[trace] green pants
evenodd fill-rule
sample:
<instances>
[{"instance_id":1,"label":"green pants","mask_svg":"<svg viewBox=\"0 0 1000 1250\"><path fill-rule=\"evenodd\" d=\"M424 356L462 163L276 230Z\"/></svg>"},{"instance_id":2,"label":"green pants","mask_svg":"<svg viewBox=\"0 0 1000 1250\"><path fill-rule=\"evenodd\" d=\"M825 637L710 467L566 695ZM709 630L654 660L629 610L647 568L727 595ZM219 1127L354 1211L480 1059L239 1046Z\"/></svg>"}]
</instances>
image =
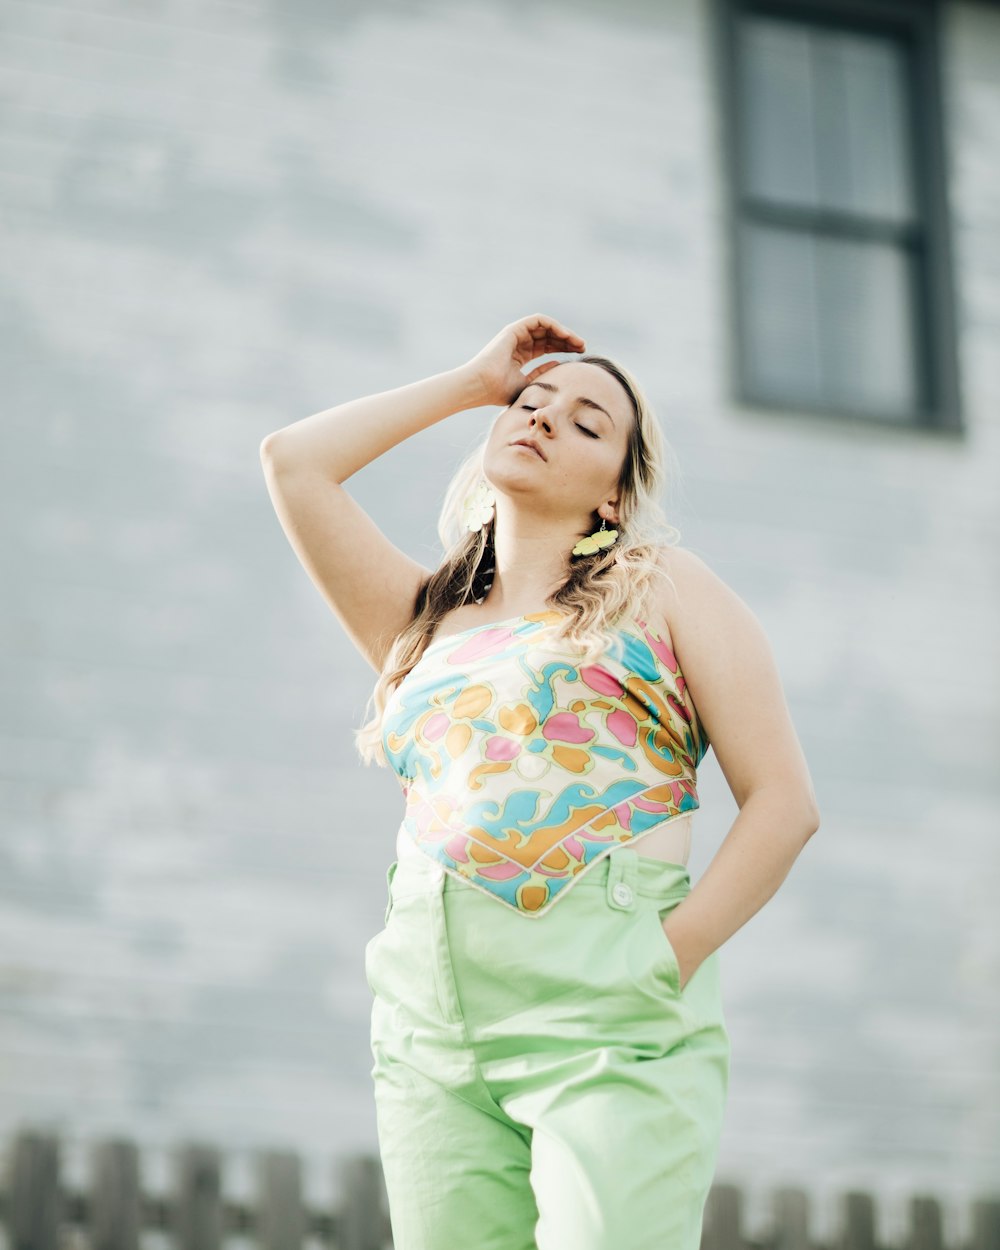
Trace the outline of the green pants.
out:
<instances>
[{"instance_id":1,"label":"green pants","mask_svg":"<svg viewBox=\"0 0 1000 1250\"><path fill-rule=\"evenodd\" d=\"M728 1091L730 1048L721 1002L718 951L706 958L681 991L676 956L660 922L691 890L687 867L639 855L635 848L620 846L588 870L543 917L522 916L445 872L428 856L395 860L389 867L385 925L365 947L366 974L373 997L370 1043L378 1135L395 1250L699 1250L704 1204L713 1178Z\"/></svg>"}]
</instances>

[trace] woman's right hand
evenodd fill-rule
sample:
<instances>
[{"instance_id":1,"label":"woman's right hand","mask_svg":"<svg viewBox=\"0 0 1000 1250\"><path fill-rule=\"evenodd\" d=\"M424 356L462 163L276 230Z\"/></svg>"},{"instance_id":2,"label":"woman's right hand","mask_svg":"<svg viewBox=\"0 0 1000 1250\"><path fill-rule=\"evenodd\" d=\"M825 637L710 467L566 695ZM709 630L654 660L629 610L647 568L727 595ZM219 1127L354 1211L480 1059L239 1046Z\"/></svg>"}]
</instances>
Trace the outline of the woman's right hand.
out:
<instances>
[{"instance_id":1,"label":"woman's right hand","mask_svg":"<svg viewBox=\"0 0 1000 1250\"><path fill-rule=\"evenodd\" d=\"M541 314L534 314L507 325L478 353L463 366L475 376L485 404L508 405L528 383L562 362L549 360L527 374L522 372L522 367L535 358L551 353L584 352L586 347L583 339L552 318Z\"/></svg>"}]
</instances>

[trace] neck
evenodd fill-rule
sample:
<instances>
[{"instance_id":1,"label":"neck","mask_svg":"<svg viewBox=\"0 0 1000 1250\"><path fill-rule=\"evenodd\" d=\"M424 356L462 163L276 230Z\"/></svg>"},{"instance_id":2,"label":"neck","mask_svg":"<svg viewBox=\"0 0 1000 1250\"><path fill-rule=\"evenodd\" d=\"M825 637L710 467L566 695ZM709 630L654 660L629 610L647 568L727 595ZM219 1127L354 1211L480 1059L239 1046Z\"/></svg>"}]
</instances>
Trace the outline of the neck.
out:
<instances>
[{"instance_id":1,"label":"neck","mask_svg":"<svg viewBox=\"0 0 1000 1250\"><path fill-rule=\"evenodd\" d=\"M564 583L569 571L569 553L578 538L571 525L554 526L551 522L536 520L504 525L494 536L495 568L491 587L487 596L491 608L505 615L533 612L543 607L548 597Z\"/></svg>"}]
</instances>

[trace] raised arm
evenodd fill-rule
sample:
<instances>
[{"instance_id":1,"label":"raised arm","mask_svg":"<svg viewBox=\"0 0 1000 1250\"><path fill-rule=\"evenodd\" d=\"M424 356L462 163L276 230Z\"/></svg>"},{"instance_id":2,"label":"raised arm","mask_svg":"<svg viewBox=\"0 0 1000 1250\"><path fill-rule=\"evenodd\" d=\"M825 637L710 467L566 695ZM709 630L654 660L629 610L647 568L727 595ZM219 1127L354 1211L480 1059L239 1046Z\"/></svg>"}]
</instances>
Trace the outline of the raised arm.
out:
<instances>
[{"instance_id":1,"label":"raised arm","mask_svg":"<svg viewBox=\"0 0 1000 1250\"><path fill-rule=\"evenodd\" d=\"M396 547L344 487L343 482L405 439L455 413L487 404L506 404L529 381L558 362L547 362L525 376L520 367L541 354L583 350L583 341L540 313L505 326L482 351L463 365L400 387L352 400L297 421L266 436L259 448L269 495L280 522L298 558L361 654L379 672L393 641L412 618L417 592L432 572Z\"/></svg>"},{"instance_id":2,"label":"raised arm","mask_svg":"<svg viewBox=\"0 0 1000 1250\"><path fill-rule=\"evenodd\" d=\"M327 409L269 434L261 443L260 454L267 487L279 520L296 555L359 651L378 672L393 641L412 618L417 592L431 572L392 543L342 485L352 475L407 438L450 415L485 402L475 376L465 366Z\"/></svg>"}]
</instances>

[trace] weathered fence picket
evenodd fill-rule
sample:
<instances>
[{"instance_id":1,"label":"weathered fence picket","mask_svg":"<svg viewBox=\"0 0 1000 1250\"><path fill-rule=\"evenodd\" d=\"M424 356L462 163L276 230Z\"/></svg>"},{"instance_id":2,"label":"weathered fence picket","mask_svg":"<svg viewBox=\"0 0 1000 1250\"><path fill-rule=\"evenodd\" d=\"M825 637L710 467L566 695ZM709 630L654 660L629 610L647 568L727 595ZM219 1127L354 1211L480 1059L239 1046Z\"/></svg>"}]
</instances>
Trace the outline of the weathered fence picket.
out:
<instances>
[{"instance_id":1,"label":"weathered fence picket","mask_svg":"<svg viewBox=\"0 0 1000 1250\"><path fill-rule=\"evenodd\" d=\"M115 1139L93 1143L89 1153L91 1181L89 1225L88 1232L92 1250L139 1250L142 1215L142 1205L139 1152L136 1143Z\"/></svg>"},{"instance_id":2,"label":"weathered fence picket","mask_svg":"<svg viewBox=\"0 0 1000 1250\"><path fill-rule=\"evenodd\" d=\"M772 1250L811 1250L810 1234L810 1212L808 1194L799 1187L786 1186L775 1189L772 1196L773 1234Z\"/></svg>"},{"instance_id":3,"label":"weathered fence picket","mask_svg":"<svg viewBox=\"0 0 1000 1250\"><path fill-rule=\"evenodd\" d=\"M974 1199L972 1206L972 1237L969 1250L996 1250L1000 1245L1000 1200L992 1196Z\"/></svg>"},{"instance_id":4,"label":"weathered fence picket","mask_svg":"<svg viewBox=\"0 0 1000 1250\"><path fill-rule=\"evenodd\" d=\"M715 1182L707 1199L703 1225L702 1250L749 1250L749 1243L743 1238L743 1194L736 1186L725 1182Z\"/></svg>"},{"instance_id":5,"label":"weathered fence picket","mask_svg":"<svg viewBox=\"0 0 1000 1250\"><path fill-rule=\"evenodd\" d=\"M256 1163L256 1187L258 1198L256 1238L261 1250L302 1250L307 1233L307 1220L302 1194L301 1161L293 1152L271 1151L258 1156Z\"/></svg>"}]
</instances>

